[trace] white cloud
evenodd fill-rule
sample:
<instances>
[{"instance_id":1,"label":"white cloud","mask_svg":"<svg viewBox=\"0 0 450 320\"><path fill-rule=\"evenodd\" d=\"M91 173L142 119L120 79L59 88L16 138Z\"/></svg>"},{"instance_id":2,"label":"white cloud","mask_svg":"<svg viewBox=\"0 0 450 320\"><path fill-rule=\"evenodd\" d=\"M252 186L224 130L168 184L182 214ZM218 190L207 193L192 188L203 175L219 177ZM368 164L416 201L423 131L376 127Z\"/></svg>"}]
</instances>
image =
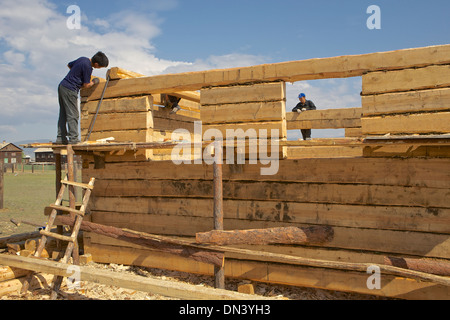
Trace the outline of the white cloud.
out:
<instances>
[{"instance_id":1,"label":"white cloud","mask_svg":"<svg viewBox=\"0 0 450 320\"><path fill-rule=\"evenodd\" d=\"M56 133L56 125L59 109L57 98L57 86L68 70L67 63L81 56L91 56L100 50L109 55L110 67L117 66L150 76L165 73L174 73L247 66L270 63L270 57L232 52L224 55L214 55L193 61L173 61L157 57L153 39L163 33L161 27L163 20L154 13L145 13L149 10L117 12L105 17L91 17L82 10L81 29L73 30L67 28L66 22L70 14L58 9L50 0L2 0L0 14L0 92L0 138L12 141L22 140L26 137L41 138L53 138ZM318 83L314 81L300 82L288 86L288 112L295 104L298 92L303 91L321 108L354 106L358 103L352 83L333 82ZM152 0L145 4L159 9L157 12L172 10L177 4L176 0ZM94 75L104 77L106 69L94 70ZM144 5L141 1L129 0L137 8Z\"/></svg>"}]
</instances>

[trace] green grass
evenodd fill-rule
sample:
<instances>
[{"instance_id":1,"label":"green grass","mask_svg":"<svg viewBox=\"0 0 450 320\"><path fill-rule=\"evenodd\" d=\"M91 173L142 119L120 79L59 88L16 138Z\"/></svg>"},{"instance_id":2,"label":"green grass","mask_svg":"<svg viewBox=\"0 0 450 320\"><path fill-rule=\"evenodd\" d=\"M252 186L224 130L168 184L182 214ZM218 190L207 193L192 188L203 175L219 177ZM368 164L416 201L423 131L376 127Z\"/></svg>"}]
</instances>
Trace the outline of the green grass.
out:
<instances>
[{"instance_id":1,"label":"green grass","mask_svg":"<svg viewBox=\"0 0 450 320\"><path fill-rule=\"evenodd\" d=\"M5 173L4 178L4 208L0 210L0 238L8 235L33 231L35 231L36 227L24 224L17 226L10 222L11 217L17 220L25 220L35 222L44 226L46 224L48 217L44 216L44 208L50 204L54 203L56 198L55 183L55 171L35 171L35 173L22 172L10 173ZM64 199L68 199L67 191ZM68 203L64 202L65 206Z\"/></svg>"}]
</instances>

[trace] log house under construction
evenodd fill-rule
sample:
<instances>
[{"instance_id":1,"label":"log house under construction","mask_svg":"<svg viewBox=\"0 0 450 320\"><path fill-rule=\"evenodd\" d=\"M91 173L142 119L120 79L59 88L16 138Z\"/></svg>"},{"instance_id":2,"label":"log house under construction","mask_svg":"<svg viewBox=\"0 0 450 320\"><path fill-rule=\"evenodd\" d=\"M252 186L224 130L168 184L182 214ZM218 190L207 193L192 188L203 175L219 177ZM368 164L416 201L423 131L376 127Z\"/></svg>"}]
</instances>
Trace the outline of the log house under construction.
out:
<instances>
[{"instance_id":1,"label":"log house under construction","mask_svg":"<svg viewBox=\"0 0 450 320\"><path fill-rule=\"evenodd\" d=\"M81 121L82 142L89 135L89 143L73 146L74 153L83 157L83 184L93 177L96 181L85 221L175 238L195 243L197 234L214 230L214 169L206 158L218 155L217 141L223 143L222 185L224 230L264 229L282 227L330 227L333 234L322 241L301 243L233 244L229 247L246 250L225 252L224 275L230 277L266 282L409 299L450 299L450 287L443 284L404 277L382 271L378 283L371 283L371 271L346 268L347 264L396 265L410 261L449 266L450 253L450 44L386 52L287 62L248 67L147 77L118 68L109 69L110 80L103 96L104 81L92 89L82 90ZM84 232L84 251L91 254L95 262L145 266L204 274L214 274L214 265L89 232ZM296 114L286 111L286 82L362 76L361 108L318 110ZM308 129L345 128L346 138L287 141L287 130ZM173 115L164 105L165 95L179 96L182 110ZM290 256L319 261L332 261L330 265L307 265L299 262L276 259L277 255ZM113 136L115 141L94 143ZM249 254L248 249L267 254ZM230 131L234 140L225 139ZM102 104L96 116L100 98ZM214 139L216 148L210 148Z\"/></svg>"}]
</instances>

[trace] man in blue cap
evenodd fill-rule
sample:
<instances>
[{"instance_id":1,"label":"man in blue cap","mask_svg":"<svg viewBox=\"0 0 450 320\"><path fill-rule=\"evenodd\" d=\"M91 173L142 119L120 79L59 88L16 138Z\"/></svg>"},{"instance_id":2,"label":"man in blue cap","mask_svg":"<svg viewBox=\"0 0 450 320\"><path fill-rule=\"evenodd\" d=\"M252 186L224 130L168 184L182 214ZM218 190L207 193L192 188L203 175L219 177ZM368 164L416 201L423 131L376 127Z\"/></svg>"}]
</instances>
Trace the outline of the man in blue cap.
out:
<instances>
[{"instance_id":1,"label":"man in blue cap","mask_svg":"<svg viewBox=\"0 0 450 320\"><path fill-rule=\"evenodd\" d=\"M292 110L292 112L296 112L300 113L304 111L311 110L316 110L316 107L312 101L308 100L306 100L306 96L304 93L300 93L298 97L300 101ZM301 129L302 137L303 135L303 140L311 140L311 129Z\"/></svg>"}]
</instances>

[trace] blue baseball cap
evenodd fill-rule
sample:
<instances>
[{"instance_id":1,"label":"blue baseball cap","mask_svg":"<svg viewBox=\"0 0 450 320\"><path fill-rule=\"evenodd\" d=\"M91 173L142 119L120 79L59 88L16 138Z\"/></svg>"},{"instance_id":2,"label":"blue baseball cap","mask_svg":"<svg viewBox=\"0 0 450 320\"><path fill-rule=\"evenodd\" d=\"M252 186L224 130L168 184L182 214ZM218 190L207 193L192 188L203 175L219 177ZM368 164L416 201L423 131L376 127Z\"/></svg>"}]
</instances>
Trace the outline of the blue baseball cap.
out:
<instances>
[{"instance_id":1,"label":"blue baseball cap","mask_svg":"<svg viewBox=\"0 0 450 320\"><path fill-rule=\"evenodd\" d=\"M300 93L298 97L298 98L305 97L307 96L303 93Z\"/></svg>"}]
</instances>

